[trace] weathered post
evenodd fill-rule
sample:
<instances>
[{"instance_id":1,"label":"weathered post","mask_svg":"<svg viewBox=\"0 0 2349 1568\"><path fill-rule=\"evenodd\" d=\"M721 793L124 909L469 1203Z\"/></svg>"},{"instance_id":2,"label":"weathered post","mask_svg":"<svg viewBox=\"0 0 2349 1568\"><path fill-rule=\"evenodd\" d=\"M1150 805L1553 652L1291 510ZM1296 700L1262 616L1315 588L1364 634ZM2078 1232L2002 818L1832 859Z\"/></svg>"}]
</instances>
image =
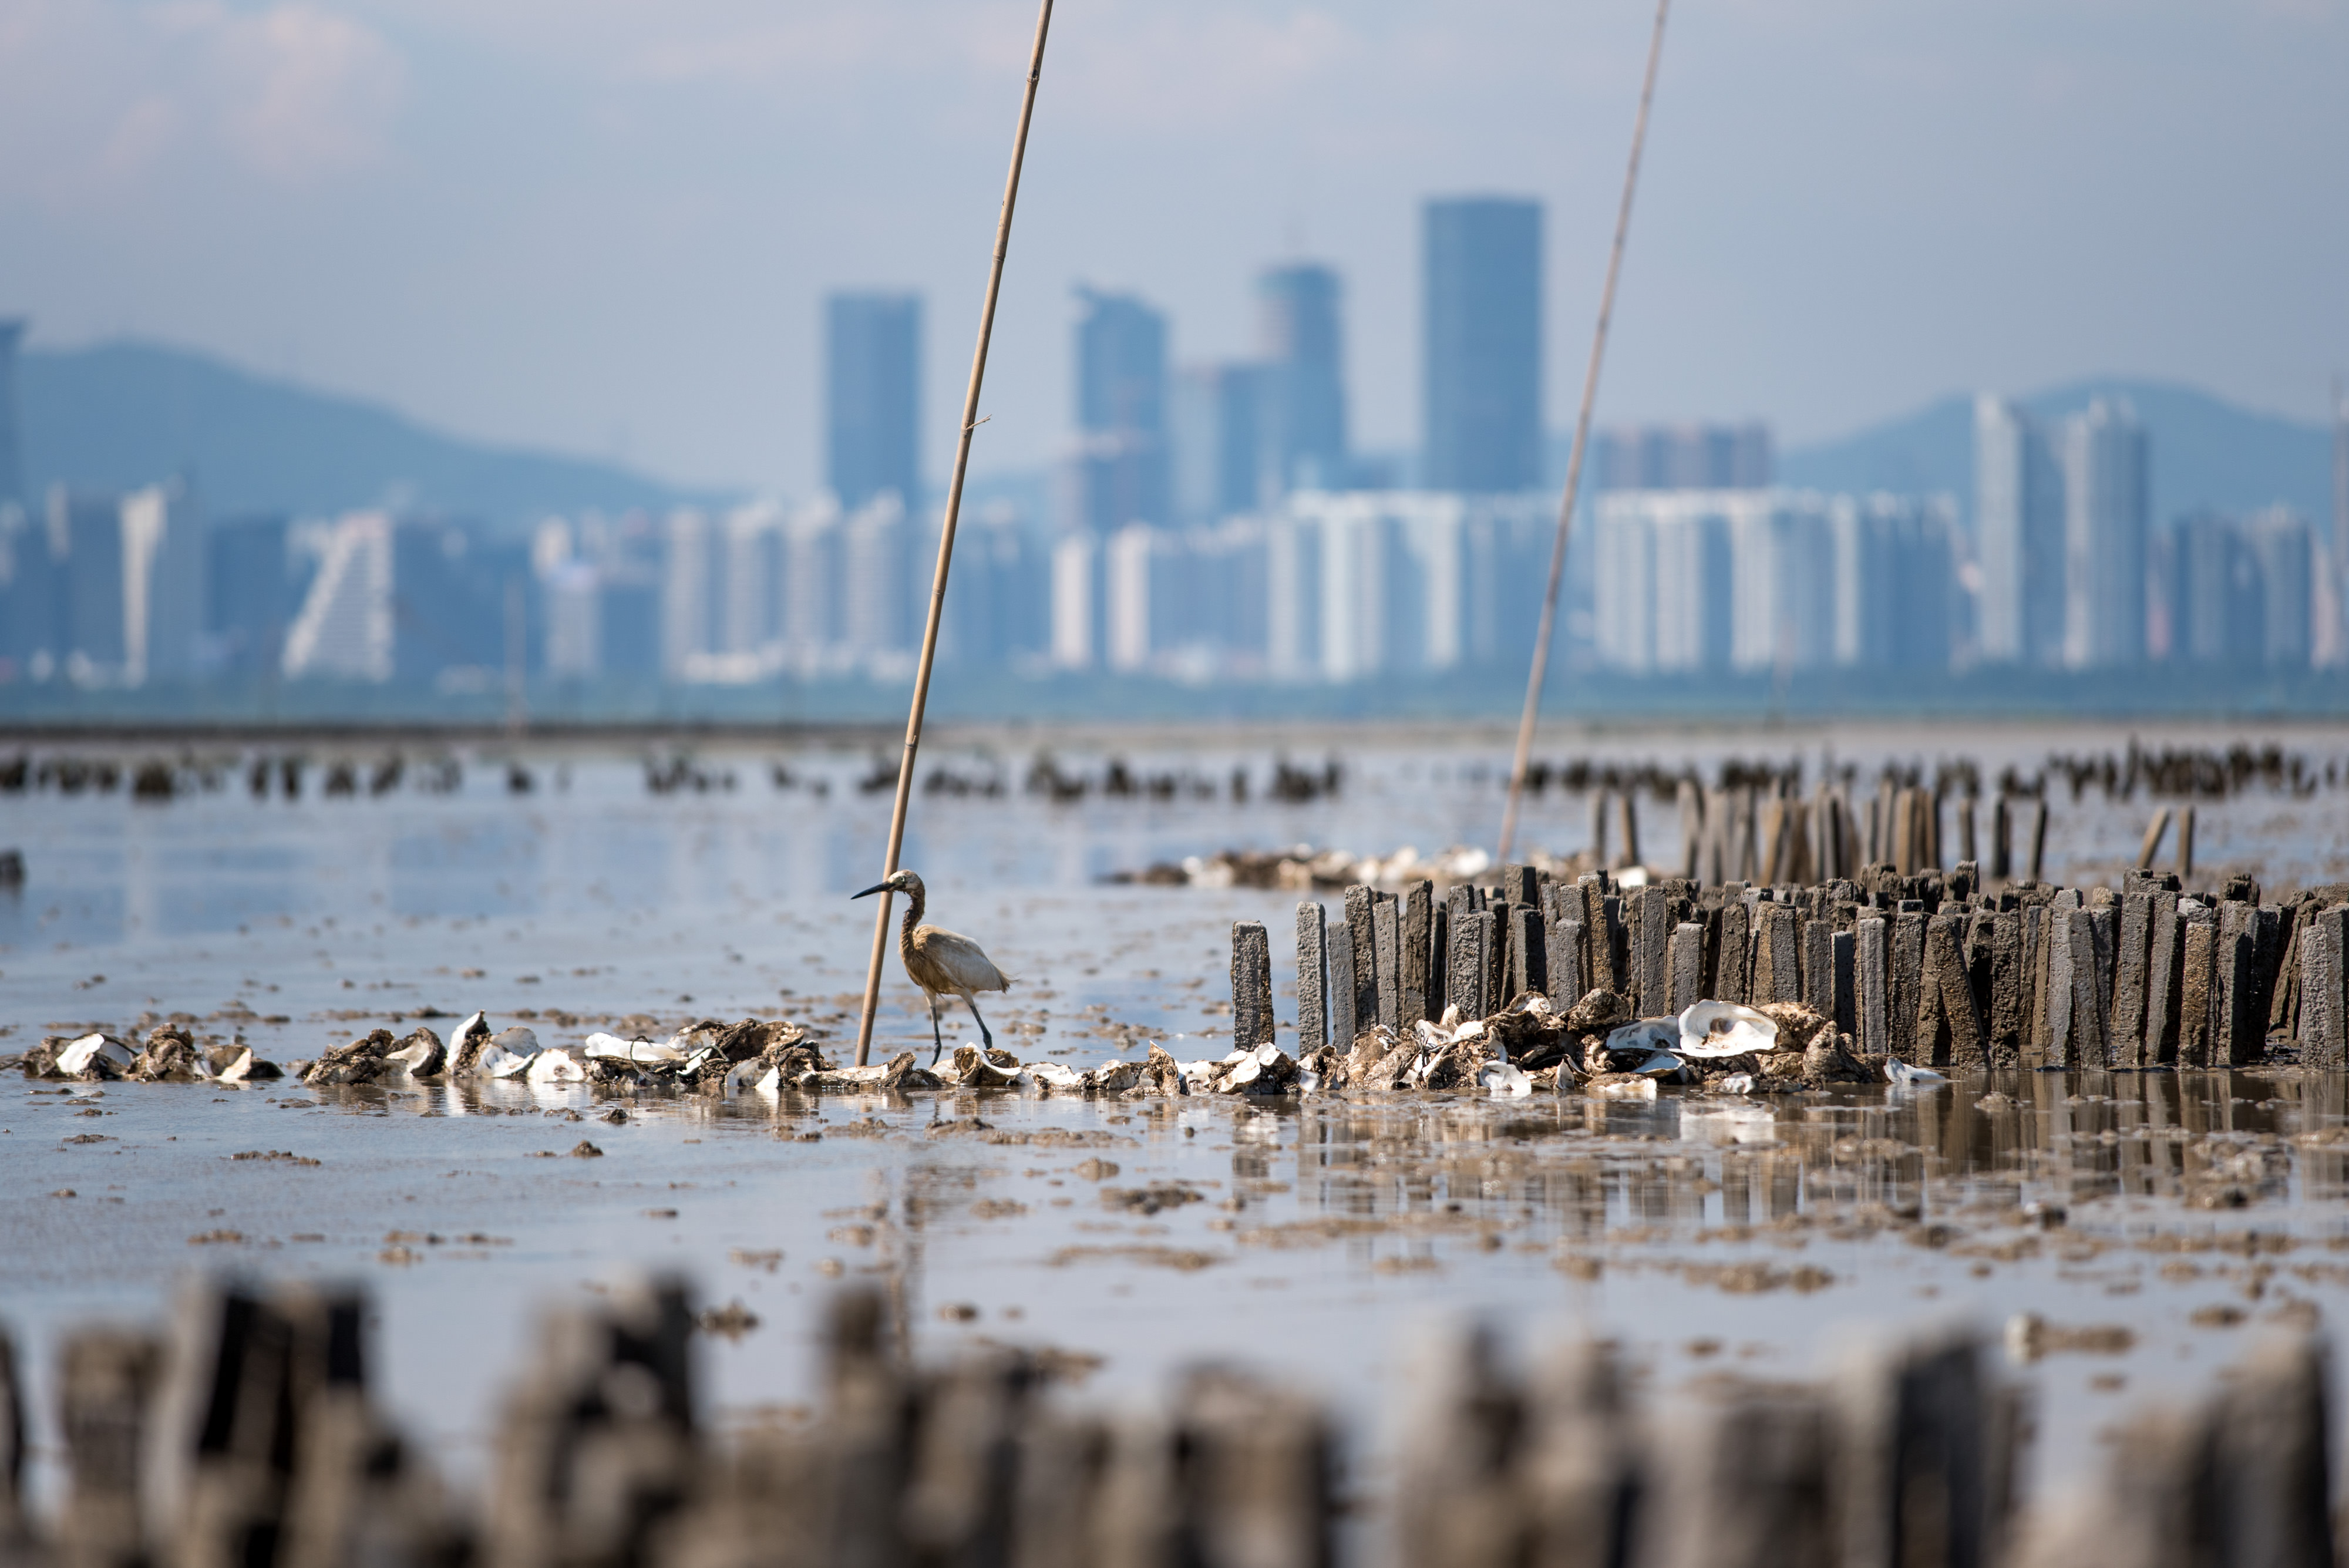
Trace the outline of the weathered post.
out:
<instances>
[{"instance_id":1,"label":"weathered post","mask_svg":"<svg viewBox=\"0 0 2349 1568\"><path fill-rule=\"evenodd\" d=\"M2327 1070L2340 1070L2349 1061L2349 1009L2344 1009L2344 977L2349 977L2349 908L2338 905L2322 909L2307 923L2302 940L2302 992L2300 1033L2304 1065Z\"/></svg>"},{"instance_id":2,"label":"weathered post","mask_svg":"<svg viewBox=\"0 0 2349 1568\"><path fill-rule=\"evenodd\" d=\"M150 1412L162 1368L159 1346L142 1336L106 1330L85 1330L67 1340L64 1350L60 1391L61 1435L70 1465L70 1484L57 1532L58 1560L76 1568L139 1568L147 1562L146 1521L141 1511L142 1459Z\"/></svg>"},{"instance_id":3,"label":"weathered post","mask_svg":"<svg viewBox=\"0 0 2349 1568\"><path fill-rule=\"evenodd\" d=\"M1749 908L1741 898L1725 898L1721 914L1721 925L1715 965L1714 999L1742 1004L1747 1002L1750 991L1751 917Z\"/></svg>"},{"instance_id":4,"label":"weathered post","mask_svg":"<svg viewBox=\"0 0 2349 1568\"><path fill-rule=\"evenodd\" d=\"M1834 928L1830 920L1814 918L1801 923L1802 1000L1805 1005L1826 1017L1835 1017Z\"/></svg>"},{"instance_id":5,"label":"weathered post","mask_svg":"<svg viewBox=\"0 0 2349 1568\"><path fill-rule=\"evenodd\" d=\"M1425 1017L1432 1021L1441 1020L1446 1009L1451 942L1451 910L1447 903L1431 903L1425 961Z\"/></svg>"},{"instance_id":6,"label":"weathered post","mask_svg":"<svg viewBox=\"0 0 2349 1568\"><path fill-rule=\"evenodd\" d=\"M1553 922L1548 926L1547 968L1549 999L1562 1011L1571 1008L1591 988L1584 966L1584 935L1581 922L1568 918Z\"/></svg>"},{"instance_id":7,"label":"weathered post","mask_svg":"<svg viewBox=\"0 0 2349 1568\"><path fill-rule=\"evenodd\" d=\"M2124 893L2121 905L2112 1016L2111 1037L2114 1066L2127 1068L2142 1067L2147 1014L2146 989L2152 922L2151 896L2139 890Z\"/></svg>"},{"instance_id":8,"label":"weathered post","mask_svg":"<svg viewBox=\"0 0 2349 1568\"><path fill-rule=\"evenodd\" d=\"M1479 910L1464 919L1453 935L1451 969L1447 980L1447 992L1464 1021L1487 1016L1494 1010L1490 1003L1490 957L1495 944L1493 939L1494 913L1489 910Z\"/></svg>"},{"instance_id":9,"label":"weathered post","mask_svg":"<svg viewBox=\"0 0 2349 1568\"><path fill-rule=\"evenodd\" d=\"M1669 994L1665 1010L1676 1015L1703 998L1704 927L1693 921L1683 921L1675 926L1671 937L1669 957Z\"/></svg>"},{"instance_id":10,"label":"weathered post","mask_svg":"<svg viewBox=\"0 0 2349 1568\"><path fill-rule=\"evenodd\" d=\"M2241 1067L2259 1062L2264 1053L2263 1019L2256 1003L2256 940L2251 930L2240 930L2224 940L2217 955L2222 981L2219 1037L2214 1041L2213 1065Z\"/></svg>"},{"instance_id":11,"label":"weathered post","mask_svg":"<svg viewBox=\"0 0 2349 1568\"><path fill-rule=\"evenodd\" d=\"M1837 1029L1843 1033L1857 1035L1856 948L1855 932L1848 930L1831 931L1831 960L1834 1006L1831 1014Z\"/></svg>"},{"instance_id":12,"label":"weathered post","mask_svg":"<svg viewBox=\"0 0 2349 1568\"><path fill-rule=\"evenodd\" d=\"M1350 1050L1355 1038L1370 1025L1356 1012L1355 966L1351 928L1340 920L1330 926L1327 938L1328 969L1328 1008L1332 1044L1341 1051Z\"/></svg>"},{"instance_id":13,"label":"weathered post","mask_svg":"<svg viewBox=\"0 0 2349 1568\"><path fill-rule=\"evenodd\" d=\"M1401 902L1392 894L1373 893L1371 915L1375 951L1375 976L1379 1023L1392 1028L1400 1027L1402 1009L1401 982Z\"/></svg>"},{"instance_id":14,"label":"weathered post","mask_svg":"<svg viewBox=\"0 0 2349 1568\"><path fill-rule=\"evenodd\" d=\"M1922 995L1916 1047L1921 1059L1936 1064L1977 1069L1986 1065L1985 1030L1964 963L1962 946L1964 915L1954 911L1930 917L1922 961Z\"/></svg>"},{"instance_id":15,"label":"weathered post","mask_svg":"<svg viewBox=\"0 0 2349 1568\"><path fill-rule=\"evenodd\" d=\"M1915 1027L1923 993L1923 967L1926 918L1920 904L1913 900L1903 900L1896 912L1890 929L1890 967L1889 1034L1890 1054L1908 1060L1915 1051Z\"/></svg>"},{"instance_id":16,"label":"weathered post","mask_svg":"<svg viewBox=\"0 0 2349 1568\"><path fill-rule=\"evenodd\" d=\"M1703 836L1702 794L1693 777L1683 777L1676 787L1682 847L1679 872L1682 877L1693 880L1701 879L1701 852Z\"/></svg>"},{"instance_id":17,"label":"weathered post","mask_svg":"<svg viewBox=\"0 0 2349 1568\"><path fill-rule=\"evenodd\" d=\"M1526 904L1512 903L1505 907L1513 927L1509 953L1510 981L1504 1006L1530 992L1547 993L1547 946L1543 917L1538 909Z\"/></svg>"},{"instance_id":18,"label":"weathered post","mask_svg":"<svg viewBox=\"0 0 2349 1568\"><path fill-rule=\"evenodd\" d=\"M1328 934L1325 910L1319 901L1302 901L1297 906L1296 925L1299 1053L1309 1053L1330 1044L1328 1000Z\"/></svg>"},{"instance_id":19,"label":"weathered post","mask_svg":"<svg viewBox=\"0 0 2349 1568\"><path fill-rule=\"evenodd\" d=\"M2204 1068L2212 1065L2212 1044L2217 925L2206 913L2191 918L2186 924L2178 1062L2180 1066Z\"/></svg>"},{"instance_id":20,"label":"weathered post","mask_svg":"<svg viewBox=\"0 0 2349 1568\"><path fill-rule=\"evenodd\" d=\"M1774 902L1755 906L1758 926L1755 935L1756 965L1753 991L1757 999L1769 1002L1799 1002L1802 999L1799 934L1795 912L1790 905Z\"/></svg>"},{"instance_id":21,"label":"weathered post","mask_svg":"<svg viewBox=\"0 0 2349 1568\"><path fill-rule=\"evenodd\" d=\"M1364 884L1354 884L1345 888L1343 904L1352 955L1353 1013L1358 1030L1366 1030L1384 1020L1381 1012L1378 940L1375 918L1375 890Z\"/></svg>"},{"instance_id":22,"label":"weathered post","mask_svg":"<svg viewBox=\"0 0 2349 1568\"><path fill-rule=\"evenodd\" d=\"M1399 938L1400 1012L1397 1027L1407 1030L1417 1022L1428 1017L1431 944L1433 913L1433 883L1423 879L1413 882L1403 890Z\"/></svg>"},{"instance_id":23,"label":"weathered post","mask_svg":"<svg viewBox=\"0 0 2349 1568\"><path fill-rule=\"evenodd\" d=\"M1234 1044L1245 1048L1272 1042L1276 1038L1268 932L1260 921L1238 921L1233 927L1233 952L1231 968Z\"/></svg>"},{"instance_id":24,"label":"weathered post","mask_svg":"<svg viewBox=\"0 0 2349 1568\"><path fill-rule=\"evenodd\" d=\"M2023 913L2020 909L2002 909L1992 916L1987 1056L1993 1066L2013 1067L2019 1064L2029 1023L2029 985L2024 958Z\"/></svg>"},{"instance_id":25,"label":"weathered post","mask_svg":"<svg viewBox=\"0 0 2349 1568\"><path fill-rule=\"evenodd\" d=\"M2168 1065L2177 1063L2182 1011L2183 927L2178 911L2178 893L2162 888L2148 893L2148 936L2144 1030L2139 1064L2148 1067Z\"/></svg>"},{"instance_id":26,"label":"weathered post","mask_svg":"<svg viewBox=\"0 0 2349 1568\"><path fill-rule=\"evenodd\" d=\"M1670 989L1668 948L1671 930L1667 895L1662 888L1651 885L1639 889L1635 896L1636 923L1633 929L1633 1004L1641 1017L1661 1012Z\"/></svg>"}]
</instances>

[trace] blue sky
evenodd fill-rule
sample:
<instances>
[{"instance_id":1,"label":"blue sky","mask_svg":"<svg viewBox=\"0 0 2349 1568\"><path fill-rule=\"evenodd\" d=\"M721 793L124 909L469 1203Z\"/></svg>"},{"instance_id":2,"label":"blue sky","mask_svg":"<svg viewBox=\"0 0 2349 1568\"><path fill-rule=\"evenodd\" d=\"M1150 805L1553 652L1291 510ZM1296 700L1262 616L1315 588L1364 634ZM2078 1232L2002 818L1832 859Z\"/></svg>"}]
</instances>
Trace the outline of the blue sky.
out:
<instances>
[{"instance_id":1,"label":"blue sky","mask_svg":"<svg viewBox=\"0 0 2349 1568\"><path fill-rule=\"evenodd\" d=\"M457 432L617 458L678 480L802 490L817 481L818 298L834 285L916 286L926 294L932 463L946 462L1033 9L1005 0L393 0L234 5L222 0L0 0L0 307L31 314L37 343L152 336L374 399ZM1601 417L1766 417L1793 442L1844 431L1958 387L2025 388L2100 371L2181 379L2251 405L2314 420L2349 342L2349 0L1679 0L1672 25ZM1416 206L1425 194L1486 190L1540 196L1549 207L1547 352L1554 424L1578 383L1651 11L1645 0L1361 0L1344 5L1214 0L1064 0L1055 24L977 462L996 469L1050 461L1067 442L1072 285L1133 288L1173 311L1180 359L1247 351L1254 268L1295 254L1330 260L1345 273L1356 433L1365 446L1407 445L1417 431Z\"/></svg>"}]
</instances>

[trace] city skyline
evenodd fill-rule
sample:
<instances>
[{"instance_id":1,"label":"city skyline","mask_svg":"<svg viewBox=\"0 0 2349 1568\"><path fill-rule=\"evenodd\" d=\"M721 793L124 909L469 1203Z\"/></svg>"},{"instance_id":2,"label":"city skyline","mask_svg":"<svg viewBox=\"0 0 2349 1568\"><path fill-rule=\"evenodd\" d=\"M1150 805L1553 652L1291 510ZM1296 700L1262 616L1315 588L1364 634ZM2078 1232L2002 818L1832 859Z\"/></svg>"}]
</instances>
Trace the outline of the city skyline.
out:
<instances>
[{"instance_id":1,"label":"city skyline","mask_svg":"<svg viewBox=\"0 0 2349 1568\"><path fill-rule=\"evenodd\" d=\"M844 285L917 291L930 301L926 380L960 385L1027 20L1005 5L887 0L850 18L706 0L650 13L592 5L554 26L525 6L451 10L410 0L320 0L316 5L203 8L173 35L160 7L46 6L5 43L0 192L14 299L47 347L130 336L189 344L322 387L358 389L442 429L608 458L696 485L806 491L821 474L819 299ZM2215 8L2153 0L2122 37L2086 4L1857 11L1801 1L1675 16L1601 414L1629 420L1766 415L1797 446L1956 387L2041 385L2083 372L2190 381L2252 407L2315 416L2349 343L2327 257L2341 254L2349 20L2334 6ZM1643 6L1571 14L1478 0L1436 19L1392 3L1345 9L1213 0L1179 27L1121 3L1067 18L1054 35L978 457L982 471L1035 466L1052 456L1067 400L1067 288L1079 279L1154 298L1180 322L1178 361L1244 355L1254 338L1253 267L1304 255L1339 265L1359 325L1349 369L1357 448L1406 445L1418 423L1412 250L1418 202L1432 191L1516 191L1550 211L1543 369L1553 403L1579 378L1647 20ZM937 472L953 432L932 410L923 466Z\"/></svg>"}]
</instances>

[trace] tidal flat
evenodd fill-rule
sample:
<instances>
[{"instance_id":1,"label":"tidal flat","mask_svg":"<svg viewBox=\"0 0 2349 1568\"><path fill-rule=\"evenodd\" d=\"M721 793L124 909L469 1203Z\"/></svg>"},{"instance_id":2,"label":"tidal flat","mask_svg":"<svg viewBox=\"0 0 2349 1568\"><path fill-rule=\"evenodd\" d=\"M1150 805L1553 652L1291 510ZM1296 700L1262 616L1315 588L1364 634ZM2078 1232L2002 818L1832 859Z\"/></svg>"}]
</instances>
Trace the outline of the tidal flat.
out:
<instances>
[{"instance_id":1,"label":"tidal flat","mask_svg":"<svg viewBox=\"0 0 2349 1568\"><path fill-rule=\"evenodd\" d=\"M884 1096L616 1095L583 1085L57 1085L0 1078L0 1145L12 1198L0 1217L0 1311L30 1374L39 1457L55 1451L47 1370L63 1335L91 1322L156 1323L191 1272L363 1282L372 1296L381 1395L461 1490L477 1473L502 1391L533 1346L538 1309L642 1271L681 1272L714 1317L698 1337L709 1419L722 1427L792 1420L814 1397L816 1324L842 1282L877 1283L917 1357L985 1340L1048 1351L1071 1399L1155 1399L1180 1367L1223 1359L1291 1379L1332 1402L1359 1438L1358 1475L1375 1486L1398 1371L1436 1318L1481 1314L1519 1357L1566 1334L1609 1336L1660 1393L1721 1371L1800 1376L1829 1365L1856 1335L1971 1323L2032 1393L2033 1484L2061 1485L2137 1398L2202 1388L2265 1324L2331 1326L2349 1272L2343 1080L2256 1068L2230 1073L1973 1075L1919 1094L1862 1085L1751 1099L1665 1094L1653 1105L1441 1095L1131 1100L992 1092ZM326 795L322 745L303 796L254 799L242 779L159 803L33 792L0 803L27 881L0 900L0 1053L83 1026L126 1032L171 1018L284 1064L367 1033L485 1012L564 1043L595 1029L788 1016L847 1054L873 919L846 897L877 875L888 805L862 749L740 750L697 755L708 786L649 790L646 757L554 750L464 756L456 787ZM1506 747L1494 737L1288 737L1287 761L1341 773L1334 795L1268 799L1276 744L1254 734L1055 739L1056 767L1214 784L1055 801L1027 790L1037 738L993 735L934 744L924 762L970 785L918 793L905 859L929 882L933 919L975 936L1019 983L988 1011L999 1042L1022 1058L1084 1067L1160 1045L1185 1062L1228 1049L1231 922L1288 929L1299 891L1106 885L1108 876L1230 847L1342 846L1365 856L1490 839ZM1577 736L1545 751L1670 765L1763 756L1859 769L1962 756L2044 774L2048 755L2118 749L2128 733L1950 731L1775 737ZM2348 875L2345 794L2330 782L2302 794L2254 787L2200 804L2199 879L2249 868L2273 887ZM2051 790L2050 874L2078 882L2131 860L2153 804L2058 779ZM891 956L875 1056L927 1044L928 1022ZM1581 847L1585 802L1554 787L1528 810L1530 841L1564 855ZM2283 734L2326 778L2344 736ZM1275 950L1277 1012L1293 1018L1294 977Z\"/></svg>"}]
</instances>

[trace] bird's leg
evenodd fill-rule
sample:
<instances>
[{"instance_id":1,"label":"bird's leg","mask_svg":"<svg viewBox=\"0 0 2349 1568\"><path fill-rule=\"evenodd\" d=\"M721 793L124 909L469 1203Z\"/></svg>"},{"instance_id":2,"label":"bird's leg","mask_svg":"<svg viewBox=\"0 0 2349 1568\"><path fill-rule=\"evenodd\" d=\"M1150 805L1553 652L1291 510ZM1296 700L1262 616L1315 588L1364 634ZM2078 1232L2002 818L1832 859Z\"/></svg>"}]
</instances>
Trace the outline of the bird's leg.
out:
<instances>
[{"instance_id":1,"label":"bird's leg","mask_svg":"<svg viewBox=\"0 0 2349 1568\"><path fill-rule=\"evenodd\" d=\"M928 1000L930 1016L933 1023L934 1038L934 1054L930 1065L934 1068L942 1054L943 1043L939 1019L939 999L932 995Z\"/></svg>"},{"instance_id":2,"label":"bird's leg","mask_svg":"<svg viewBox=\"0 0 2349 1568\"><path fill-rule=\"evenodd\" d=\"M985 1050L989 1052L993 1050L991 1035L976 1004L975 997L966 993L965 1000L981 1029Z\"/></svg>"}]
</instances>

